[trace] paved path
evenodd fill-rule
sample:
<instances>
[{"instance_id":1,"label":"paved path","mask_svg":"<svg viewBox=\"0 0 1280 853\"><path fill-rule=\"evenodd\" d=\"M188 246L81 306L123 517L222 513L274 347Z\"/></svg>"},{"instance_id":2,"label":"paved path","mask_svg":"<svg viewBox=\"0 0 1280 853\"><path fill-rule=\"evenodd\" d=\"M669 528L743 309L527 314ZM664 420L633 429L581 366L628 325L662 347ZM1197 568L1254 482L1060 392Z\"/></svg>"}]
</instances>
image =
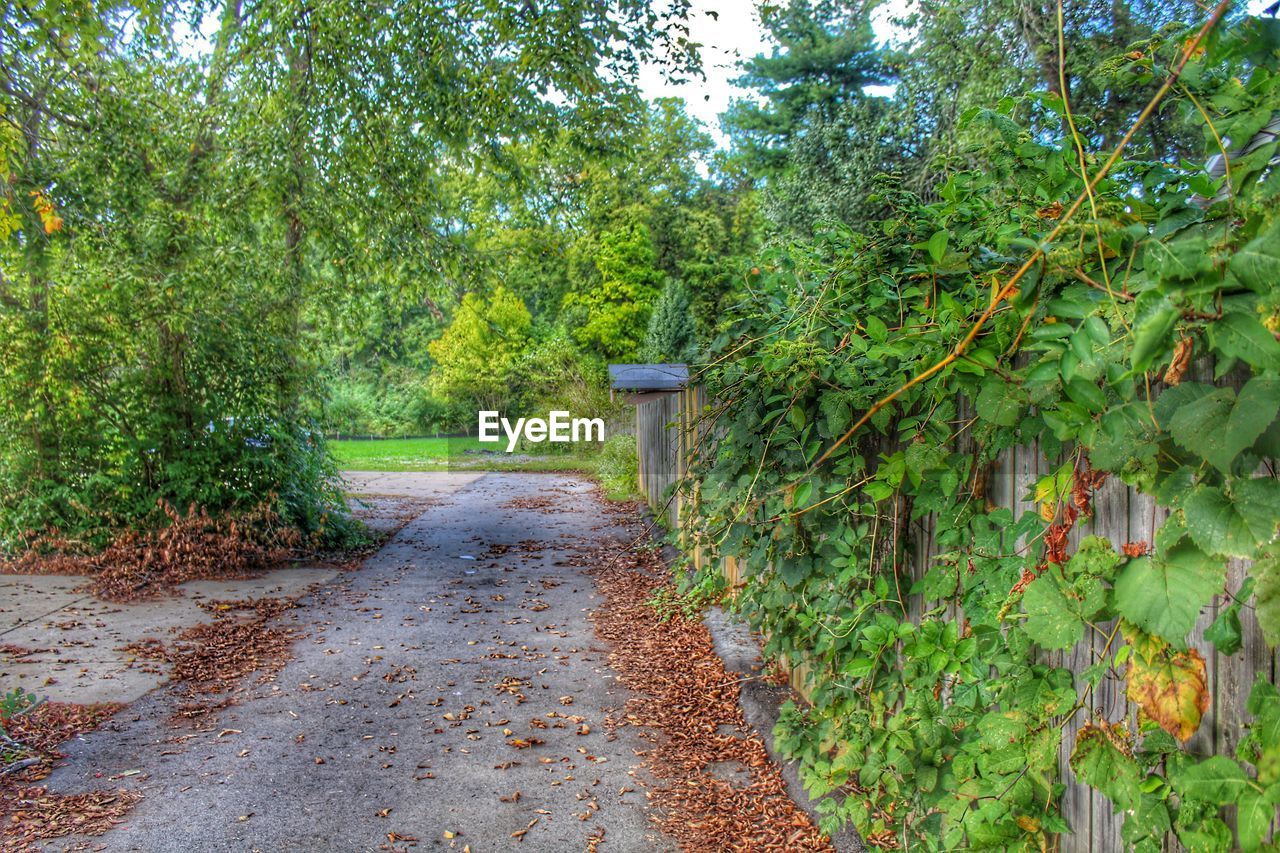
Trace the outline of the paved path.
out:
<instances>
[{"instance_id":1,"label":"paved path","mask_svg":"<svg viewBox=\"0 0 1280 853\"><path fill-rule=\"evenodd\" d=\"M600 851L673 850L671 841L655 833L645 814L638 752L646 746L627 726L610 735L606 722L627 699L607 665L607 652L594 636L586 614L601 601L590 578L575 564L576 544L622 534L582 480L558 475L490 474L453 490L406 527L359 571L337 575L286 617L308 634L296 647L297 657L251 699L222 713L217 729L174 742L173 697L163 690L146 695L105 729L69 746L70 759L48 781L59 792L117 785L140 788L146 796L120 829L90 842L111 851L353 851L402 848L416 838L418 850L583 851L604 830Z\"/></svg>"},{"instance_id":2,"label":"paved path","mask_svg":"<svg viewBox=\"0 0 1280 853\"><path fill-rule=\"evenodd\" d=\"M146 639L171 640L175 633L208 620L210 615L198 606L202 600L297 596L314 584L327 581L336 574L332 569L305 567L274 570L254 579L219 581L194 581L178 586L177 595L139 603L121 604L99 600L84 588L90 577L70 575L0 575L0 684L6 688L19 687L53 701L86 703L134 701L167 680L168 664L141 660L126 646Z\"/></svg>"}]
</instances>

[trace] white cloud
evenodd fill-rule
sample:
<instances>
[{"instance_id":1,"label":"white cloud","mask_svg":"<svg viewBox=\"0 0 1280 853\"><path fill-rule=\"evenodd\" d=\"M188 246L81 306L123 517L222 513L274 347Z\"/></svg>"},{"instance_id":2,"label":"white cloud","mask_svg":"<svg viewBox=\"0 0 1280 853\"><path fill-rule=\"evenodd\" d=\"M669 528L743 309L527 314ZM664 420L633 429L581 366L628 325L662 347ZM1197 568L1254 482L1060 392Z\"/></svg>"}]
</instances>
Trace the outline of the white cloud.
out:
<instances>
[{"instance_id":1,"label":"white cloud","mask_svg":"<svg viewBox=\"0 0 1280 853\"><path fill-rule=\"evenodd\" d=\"M643 67L639 80L640 88L647 98L674 97L683 99L690 114L704 123L718 143L724 145L726 140L719 127L719 117L734 99L753 96L753 91L737 88L730 82L741 74L738 64L741 60L772 51L773 44L764 31L760 21L755 0L693 0L689 17L690 39L703 45L701 52L706 79L674 84L666 80L661 67L654 65ZM905 13L914 0L890 0L877 9L873 16L873 26L880 41L900 42L905 36L905 32L891 22ZM889 87L877 87L873 94L884 94L893 90Z\"/></svg>"}]
</instances>

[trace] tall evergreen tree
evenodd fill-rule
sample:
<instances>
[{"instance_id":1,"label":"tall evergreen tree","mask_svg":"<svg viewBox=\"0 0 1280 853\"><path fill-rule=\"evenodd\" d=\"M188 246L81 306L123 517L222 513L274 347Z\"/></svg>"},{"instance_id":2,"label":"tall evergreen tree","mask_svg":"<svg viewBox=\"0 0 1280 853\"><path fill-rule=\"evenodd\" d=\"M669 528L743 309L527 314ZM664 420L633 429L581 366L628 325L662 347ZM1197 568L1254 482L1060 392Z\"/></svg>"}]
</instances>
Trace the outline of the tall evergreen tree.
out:
<instances>
[{"instance_id":1,"label":"tall evergreen tree","mask_svg":"<svg viewBox=\"0 0 1280 853\"><path fill-rule=\"evenodd\" d=\"M735 80L736 85L758 91L765 103L738 100L724 116L724 124L757 176L771 176L784 169L791 144L816 121L832 121L843 105L864 98L864 87L889 79L871 25L870 13L877 3L846 0L789 0L782 6L767 4L760 6L762 23L777 44L770 55L759 55L743 63L744 74Z\"/></svg>"},{"instance_id":2,"label":"tall evergreen tree","mask_svg":"<svg viewBox=\"0 0 1280 853\"><path fill-rule=\"evenodd\" d=\"M691 363L697 361L699 349L697 332L688 293L683 284L673 279L668 281L651 314L646 338L640 352L640 361L648 363Z\"/></svg>"}]
</instances>

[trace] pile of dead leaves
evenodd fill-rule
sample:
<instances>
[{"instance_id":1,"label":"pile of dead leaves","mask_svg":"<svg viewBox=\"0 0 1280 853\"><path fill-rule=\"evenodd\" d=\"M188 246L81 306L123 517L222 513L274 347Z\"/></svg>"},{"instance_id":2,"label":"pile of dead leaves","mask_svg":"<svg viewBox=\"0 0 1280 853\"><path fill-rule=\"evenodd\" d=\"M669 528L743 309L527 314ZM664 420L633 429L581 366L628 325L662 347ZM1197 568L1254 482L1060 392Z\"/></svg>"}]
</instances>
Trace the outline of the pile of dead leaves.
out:
<instances>
[{"instance_id":1,"label":"pile of dead leaves","mask_svg":"<svg viewBox=\"0 0 1280 853\"><path fill-rule=\"evenodd\" d=\"M272 627L269 623L278 616L296 606L295 600L286 598L262 598L225 601L215 600L201 603L201 607L214 615L213 621L192 627L179 634L173 647L134 647L135 653L163 658L171 664L171 678L188 696L229 693L246 676L259 672L274 673L290 659L292 646L299 635L296 630L285 627Z\"/></svg>"},{"instance_id":2,"label":"pile of dead leaves","mask_svg":"<svg viewBox=\"0 0 1280 853\"><path fill-rule=\"evenodd\" d=\"M627 703L627 722L643 728L643 735L655 745L647 754L647 764L662 785L651 796L659 813L655 820L688 851L830 851L829 842L788 795L780 771L770 759L760 736L747 728L739 703L739 686L715 652L709 631L700 621L677 614L665 620L647 603L671 584L660 554L654 551L619 548L595 551L596 581L607 602L592 615L598 635L612 644L611 665L638 696ZM718 777L708 769L720 763L749 768L750 782L735 784Z\"/></svg>"},{"instance_id":3,"label":"pile of dead leaves","mask_svg":"<svg viewBox=\"0 0 1280 853\"><path fill-rule=\"evenodd\" d=\"M302 542L297 531L282 524L278 516L267 506L236 516L211 516L204 510L191 506L185 515L163 501L159 505L169 524L148 532L125 531L103 550L92 554L78 553L77 544L53 538L43 538L17 559L0 567L0 572L30 574L92 574L91 591L100 598L120 602L155 596L165 589L192 580L212 578L244 578L259 574L293 555Z\"/></svg>"},{"instance_id":4,"label":"pile of dead leaves","mask_svg":"<svg viewBox=\"0 0 1280 853\"><path fill-rule=\"evenodd\" d=\"M102 834L121 822L124 816L143 797L140 793L123 789L112 791L97 791L68 795L51 794L43 787L0 788L0 818L3 822L3 831L0 835L0 852L11 853L41 849L40 842L73 834L90 835Z\"/></svg>"},{"instance_id":5,"label":"pile of dead leaves","mask_svg":"<svg viewBox=\"0 0 1280 853\"><path fill-rule=\"evenodd\" d=\"M5 726L10 736L29 749L36 763L0 779L0 851L7 853L38 849L38 842L72 834L100 834L115 825L141 797L139 793L127 791L98 791L69 795L58 795L31 784L48 775L55 760L60 757L59 746L73 737L91 731L124 706L117 704L80 705L69 703L45 703L29 713L7 720Z\"/></svg>"},{"instance_id":6,"label":"pile of dead leaves","mask_svg":"<svg viewBox=\"0 0 1280 853\"><path fill-rule=\"evenodd\" d=\"M39 763L13 775L30 782L47 776L54 760L61 757L56 747L74 737L94 730L105 720L125 706L115 703L80 704L47 701L28 713L15 716L4 721L4 727L10 737L31 751L32 755L40 759Z\"/></svg>"}]
</instances>

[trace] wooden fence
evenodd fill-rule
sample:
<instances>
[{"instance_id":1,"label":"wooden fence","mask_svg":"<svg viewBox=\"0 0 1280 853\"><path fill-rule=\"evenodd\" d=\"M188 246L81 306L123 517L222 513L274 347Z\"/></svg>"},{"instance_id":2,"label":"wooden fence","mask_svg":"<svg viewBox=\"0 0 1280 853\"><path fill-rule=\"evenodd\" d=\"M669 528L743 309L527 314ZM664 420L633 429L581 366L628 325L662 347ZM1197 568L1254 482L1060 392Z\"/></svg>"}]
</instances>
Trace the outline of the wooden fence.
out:
<instances>
[{"instance_id":1,"label":"wooden fence","mask_svg":"<svg viewBox=\"0 0 1280 853\"><path fill-rule=\"evenodd\" d=\"M1245 641L1241 652L1231 656L1219 655L1203 633L1216 617L1219 604L1216 600L1203 610L1189 641L1205 658L1212 701L1199 729L1185 746L1196 755L1233 755L1248 716L1244 707L1257 673L1265 673L1274 684L1280 674L1280 653L1268 649L1251 608L1240 609ZM684 475L699 432L695 423L706 402L704 390L692 388L644 401L637 406L636 423L639 487L652 509L673 529L679 529L684 500L675 487ZM1060 806L1074 833L1059 839L1060 850L1075 853L1108 853L1125 849L1120 834L1125 815L1116 813L1110 801L1092 788L1075 782L1068 760L1077 732L1095 711L1107 720L1121 719L1131 709L1121 684L1106 678L1095 691L1090 707L1077 713L1065 728L1059 760L1061 776L1067 786ZM1086 536L1099 535L1117 543L1154 541L1154 533L1168 513L1146 495L1140 495L1112 476L1095 495L1096 515L1080 521L1070 534L1073 548ZM1037 480L1055 471L1058 465L1033 446L1011 449L1000 457L988 482L988 498L994 505L1012 508L1015 516L1037 509L1030 495ZM933 538L934 519L924 518L914 523L915 553L910 570L912 581L922 578L930 559L939 553ZM1094 633L1091 647L1081 643L1068 652L1052 652L1047 661L1080 674L1102 652L1103 640ZM789 667L792 688L807 696L810 669L803 661L793 661ZM719 567L732 588L741 583L741 566L732 558L725 558ZM1245 565L1236 559L1229 564L1227 586L1236 590L1245 577ZM918 620L926 605L915 595L909 603L909 612ZM698 567L705 565L707 556L696 550L690 556ZM1177 851L1181 847L1171 838L1165 849ZM947 611L951 618L959 616L953 603Z\"/></svg>"},{"instance_id":2,"label":"wooden fence","mask_svg":"<svg viewBox=\"0 0 1280 853\"><path fill-rule=\"evenodd\" d=\"M638 487L655 513L673 529L678 529L682 511L682 495L674 493L675 485L684 477L696 437L694 422L704 403L705 396L701 386L650 398L636 406L636 425L638 472Z\"/></svg>"}]
</instances>

